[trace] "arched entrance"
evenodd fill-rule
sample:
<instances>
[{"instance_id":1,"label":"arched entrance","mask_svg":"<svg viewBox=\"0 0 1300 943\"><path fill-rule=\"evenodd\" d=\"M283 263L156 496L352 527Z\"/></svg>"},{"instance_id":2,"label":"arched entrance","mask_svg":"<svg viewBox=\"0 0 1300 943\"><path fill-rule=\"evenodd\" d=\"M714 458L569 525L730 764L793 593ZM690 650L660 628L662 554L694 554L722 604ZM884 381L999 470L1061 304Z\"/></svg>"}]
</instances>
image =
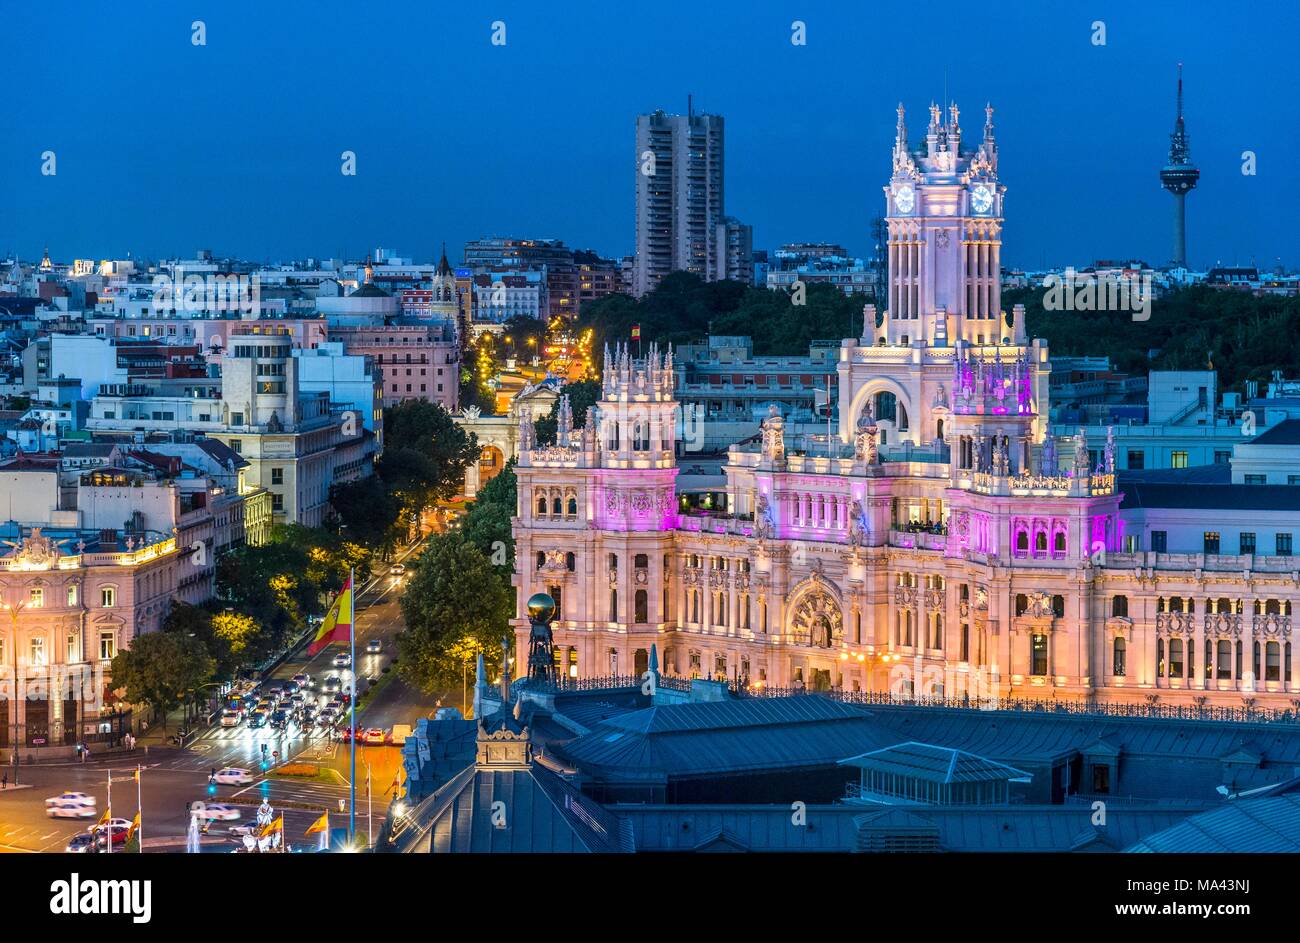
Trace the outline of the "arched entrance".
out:
<instances>
[{"instance_id":1,"label":"arched entrance","mask_svg":"<svg viewBox=\"0 0 1300 943\"><path fill-rule=\"evenodd\" d=\"M478 468L478 488L483 487L505 468L506 459L501 449L494 445L487 444L481 447L477 464Z\"/></svg>"}]
</instances>

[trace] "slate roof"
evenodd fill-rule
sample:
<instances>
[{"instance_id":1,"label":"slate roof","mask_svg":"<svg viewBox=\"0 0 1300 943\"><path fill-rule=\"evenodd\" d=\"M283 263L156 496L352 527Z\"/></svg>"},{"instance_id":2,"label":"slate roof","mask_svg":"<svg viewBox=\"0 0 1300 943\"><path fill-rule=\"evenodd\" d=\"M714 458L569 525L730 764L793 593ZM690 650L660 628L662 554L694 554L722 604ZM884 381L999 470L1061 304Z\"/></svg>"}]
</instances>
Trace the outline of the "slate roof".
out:
<instances>
[{"instance_id":1,"label":"slate roof","mask_svg":"<svg viewBox=\"0 0 1300 943\"><path fill-rule=\"evenodd\" d=\"M806 812L808 827L793 825L789 805L610 805L609 810L630 824L638 851L693 851L709 836L724 836L727 843L748 851L787 852L847 852L856 849L860 827L888 828L891 821L908 830L929 824L937 828L940 849L955 852L1050 852L1111 850L1130 847L1148 836L1170 828L1211 806L1205 802L1112 810L1104 827L1093 826L1090 805L909 806L898 819L878 816L899 816L899 810L864 811L859 805L808 805Z\"/></svg>"},{"instance_id":2,"label":"slate roof","mask_svg":"<svg viewBox=\"0 0 1300 943\"><path fill-rule=\"evenodd\" d=\"M1118 486L1123 493L1120 509L1147 508L1165 508L1223 510L1293 511L1300 510L1300 491L1293 485L1269 485L1178 483L1148 483L1122 478Z\"/></svg>"},{"instance_id":3,"label":"slate roof","mask_svg":"<svg viewBox=\"0 0 1300 943\"><path fill-rule=\"evenodd\" d=\"M1278 797L1226 801L1220 807L1189 817L1185 821L1149 835L1124 849L1132 853L1300 853L1300 794L1289 793Z\"/></svg>"},{"instance_id":4,"label":"slate roof","mask_svg":"<svg viewBox=\"0 0 1300 943\"><path fill-rule=\"evenodd\" d=\"M845 757L899 742L891 731L878 731L871 715L865 709L814 695L799 696L657 706L611 717L597 725L590 733L557 747L556 752L584 770L598 771L612 779L662 782L668 779L832 765Z\"/></svg>"},{"instance_id":5,"label":"slate roof","mask_svg":"<svg viewBox=\"0 0 1300 943\"><path fill-rule=\"evenodd\" d=\"M901 739L954 747L994 759L1023 763L1044 762L1090 750L1100 739L1127 755L1215 759L1229 756L1244 746L1263 756L1270 764L1300 765L1300 725L1252 724L1177 719L1104 717L1051 712L977 711L938 708L877 705L871 708L882 733L897 733Z\"/></svg>"},{"instance_id":6,"label":"slate roof","mask_svg":"<svg viewBox=\"0 0 1300 943\"><path fill-rule=\"evenodd\" d=\"M910 741L842 760L841 764L921 779L926 781L944 784L997 781L1025 780L1030 778L1030 773L957 749Z\"/></svg>"},{"instance_id":7,"label":"slate roof","mask_svg":"<svg viewBox=\"0 0 1300 943\"><path fill-rule=\"evenodd\" d=\"M1300 419L1288 419L1278 423L1262 433L1249 440L1249 445L1295 445L1300 444Z\"/></svg>"},{"instance_id":8,"label":"slate roof","mask_svg":"<svg viewBox=\"0 0 1300 943\"><path fill-rule=\"evenodd\" d=\"M430 810L429 824L423 842L412 850L436 853L623 853L635 851L630 830L620 820L546 768L533 763L526 769L468 767L440 791ZM504 802L506 824L500 828L493 820L493 803Z\"/></svg>"}]
</instances>

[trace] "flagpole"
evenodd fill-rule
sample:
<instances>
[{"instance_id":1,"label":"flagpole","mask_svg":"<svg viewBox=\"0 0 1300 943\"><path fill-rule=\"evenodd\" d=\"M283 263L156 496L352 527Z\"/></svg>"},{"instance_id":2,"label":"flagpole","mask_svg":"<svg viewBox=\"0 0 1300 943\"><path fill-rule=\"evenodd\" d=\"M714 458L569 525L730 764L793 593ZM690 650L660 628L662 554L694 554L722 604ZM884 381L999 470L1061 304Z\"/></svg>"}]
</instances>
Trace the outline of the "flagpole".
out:
<instances>
[{"instance_id":1,"label":"flagpole","mask_svg":"<svg viewBox=\"0 0 1300 943\"><path fill-rule=\"evenodd\" d=\"M137 788L137 814L139 821L136 831L140 852L143 853L143 816L142 793L142 785L141 766L137 764L136 776Z\"/></svg>"},{"instance_id":2,"label":"flagpole","mask_svg":"<svg viewBox=\"0 0 1300 943\"><path fill-rule=\"evenodd\" d=\"M110 768L107 772L107 810L108 816L106 824L107 844L107 852L111 854L112 850L112 807L111 794L112 772Z\"/></svg>"},{"instance_id":3,"label":"flagpole","mask_svg":"<svg viewBox=\"0 0 1300 943\"><path fill-rule=\"evenodd\" d=\"M350 665L352 677L351 682L350 717L350 777L349 842L355 847L356 813L356 790L355 786L356 774L356 686L357 667L355 660L355 640L357 616L356 595L356 588L354 580L354 569L350 568L349 582L351 595L350 602Z\"/></svg>"}]
</instances>

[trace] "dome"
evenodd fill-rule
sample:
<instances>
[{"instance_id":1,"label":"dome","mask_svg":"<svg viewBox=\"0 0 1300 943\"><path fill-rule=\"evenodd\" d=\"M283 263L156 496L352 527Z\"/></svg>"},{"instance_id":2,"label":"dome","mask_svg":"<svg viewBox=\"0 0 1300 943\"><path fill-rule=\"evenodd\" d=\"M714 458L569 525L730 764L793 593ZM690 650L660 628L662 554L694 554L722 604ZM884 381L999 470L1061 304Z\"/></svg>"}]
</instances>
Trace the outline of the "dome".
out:
<instances>
[{"instance_id":1,"label":"dome","mask_svg":"<svg viewBox=\"0 0 1300 943\"><path fill-rule=\"evenodd\" d=\"M537 593L528 598L527 607L530 620L537 622L548 623L553 619L557 608L554 599L546 593Z\"/></svg>"}]
</instances>

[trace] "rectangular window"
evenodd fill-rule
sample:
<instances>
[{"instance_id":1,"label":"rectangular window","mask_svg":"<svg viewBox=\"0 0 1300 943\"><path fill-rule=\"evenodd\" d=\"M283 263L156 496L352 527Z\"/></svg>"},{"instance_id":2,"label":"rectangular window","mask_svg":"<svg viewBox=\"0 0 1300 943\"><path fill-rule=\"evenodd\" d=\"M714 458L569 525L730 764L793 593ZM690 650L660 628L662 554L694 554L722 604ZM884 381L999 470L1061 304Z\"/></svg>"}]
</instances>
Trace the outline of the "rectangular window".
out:
<instances>
[{"instance_id":1,"label":"rectangular window","mask_svg":"<svg viewBox=\"0 0 1300 943\"><path fill-rule=\"evenodd\" d=\"M74 663L80 660L80 652L79 637L77 633L69 633L66 638L66 661L69 663Z\"/></svg>"},{"instance_id":2,"label":"rectangular window","mask_svg":"<svg viewBox=\"0 0 1300 943\"><path fill-rule=\"evenodd\" d=\"M1244 483L1248 485L1264 485L1267 481L1266 475L1258 474L1246 474L1244 477Z\"/></svg>"},{"instance_id":3,"label":"rectangular window","mask_svg":"<svg viewBox=\"0 0 1300 943\"><path fill-rule=\"evenodd\" d=\"M283 495L277 494L272 494L272 505L273 511L284 511L284 503Z\"/></svg>"},{"instance_id":4,"label":"rectangular window","mask_svg":"<svg viewBox=\"0 0 1300 943\"><path fill-rule=\"evenodd\" d=\"M1188 451L1176 450L1171 453L1171 468L1180 469L1188 467Z\"/></svg>"},{"instance_id":5,"label":"rectangular window","mask_svg":"<svg viewBox=\"0 0 1300 943\"><path fill-rule=\"evenodd\" d=\"M115 634L111 631L102 631L99 637L99 656L100 660L111 660L115 655Z\"/></svg>"},{"instance_id":6,"label":"rectangular window","mask_svg":"<svg viewBox=\"0 0 1300 943\"><path fill-rule=\"evenodd\" d=\"M230 448L237 454L242 454L242 440L236 439L232 439L230 442Z\"/></svg>"},{"instance_id":7,"label":"rectangular window","mask_svg":"<svg viewBox=\"0 0 1300 943\"><path fill-rule=\"evenodd\" d=\"M1160 553L1167 553L1167 531L1152 531L1151 538L1151 548L1153 552Z\"/></svg>"},{"instance_id":8,"label":"rectangular window","mask_svg":"<svg viewBox=\"0 0 1300 943\"><path fill-rule=\"evenodd\" d=\"M1214 455L1214 464L1219 465L1226 465L1230 464L1231 458L1231 451L1223 450L1215 450Z\"/></svg>"},{"instance_id":9,"label":"rectangular window","mask_svg":"<svg viewBox=\"0 0 1300 943\"><path fill-rule=\"evenodd\" d=\"M271 485L283 485L283 468L271 468Z\"/></svg>"},{"instance_id":10,"label":"rectangular window","mask_svg":"<svg viewBox=\"0 0 1300 943\"><path fill-rule=\"evenodd\" d=\"M48 661L44 637L33 637L30 641L30 660L29 664L33 666L46 666Z\"/></svg>"},{"instance_id":11,"label":"rectangular window","mask_svg":"<svg viewBox=\"0 0 1300 943\"><path fill-rule=\"evenodd\" d=\"M1203 552L1206 554L1218 554L1220 551L1220 533L1216 532L1204 532L1203 537Z\"/></svg>"},{"instance_id":12,"label":"rectangular window","mask_svg":"<svg viewBox=\"0 0 1300 943\"><path fill-rule=\"evenodd\" d=\"M1280 533L1276 534L1276 555L1281 556L1290 556L1292 553L1292 534L1289 532L1285 533Z\"/></svg>"},{"instance_id":13,"label":"rectangular window","mask_svg":"<svg viewBox=\"0 0 1300 943\"><path fill-rule=\"evenodd\" d=\"M1127 455L1127 465L1128 469L1144 469L1144 452L1141 450L1128 450Z\"/></svg>"},{"instance_id":14,"label":"rectangular window","mask_svg":"<svg viewBox=\"0 0 1300 943\"><path fill-rule=\"evenodd\" d=\"M111 587L106 587L101 590L101 606L104 608L113 608L115 605L115 589Z\"/></svg>"},{"instance_id":15,"label":"rectangular window","mask_svg":"<svg viewBox=\"0 0 1300 943\"><path fill-rule=\"evenodd\" d=\"M1110 786L1109 766L1104 765L1094 764L1092 767L1092 792L1095 794L1108 794Z\"/></svg>"},{"instance_id":16,"label":"rectangular window","mask_svg":"<svg viewBox=\"0 0 1300 943\"><path fill-rule=\"evenodd\" d=\"M232 412L231 417L231 425L236 426L240 426L244 424L243 419L243 412Z\"/></svg>"},{"instance_id":17,"label":"rectangular window","mask_svg":"<svg viewBox=\"0 0 1300 943\"><path fill-rule=\"evenodd\" d=\"M67 601L67 605L70 607L76 606L78 602L78 591L77 586L74 584L68 586L66 591Z\"/></svg>"},{"instance_id":18,"label":"rectangular window","mask_svg":"<svg viewBox=\"0 0 1300 943\"><path fill-rule=\"evenodd\" d=\"M32 608L44 608L44 589L39 587L29 588L29 595L28 606Z\"/></svg>"},{"instance_id":19,"label":"rectangular window","mask_svg":"<svg viewBox=\"0 0 1300 943\"><path fill-rule=\"evenodd\" d=\"M1254 554L1256 551L1256 534L1253 532L1241 532L1239 536L1239 553L1243 555L1248 554Z\"/></svg>"},{"instance_id":20,"label":"rectangular window","mask_svg":"<svg viewBox=\"0 0 1300 943\"><path fill-rule=\"evenodd\" d=\"M1046 635L1036 634L1032 636L1032 661L1031 674L1037 676L1045 676L1048 671L1048 639Z\"/></svg>"}]
</instances>

